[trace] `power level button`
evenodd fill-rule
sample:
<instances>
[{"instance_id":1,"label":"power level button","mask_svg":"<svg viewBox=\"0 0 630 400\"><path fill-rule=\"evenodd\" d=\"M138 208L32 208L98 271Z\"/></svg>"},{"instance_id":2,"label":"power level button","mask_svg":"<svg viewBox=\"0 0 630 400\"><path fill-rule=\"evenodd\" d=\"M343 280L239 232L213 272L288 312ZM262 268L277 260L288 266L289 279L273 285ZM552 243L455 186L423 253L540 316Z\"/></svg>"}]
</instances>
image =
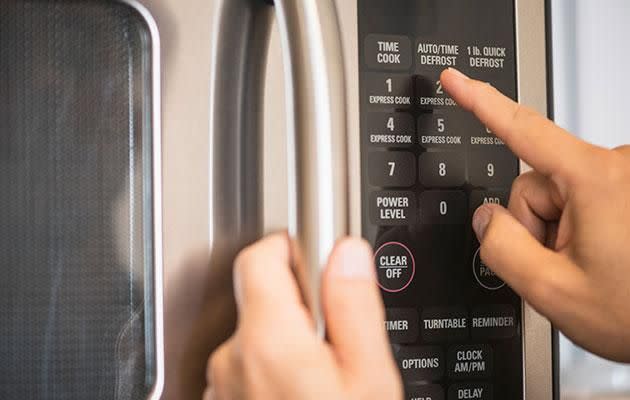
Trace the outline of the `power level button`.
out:
<instances>
[{"instance_id":1,"label":"power level button","mask_svg":"<svg viewBox=\"0 0 630 400\"><path fill-rule=\"evenodd\" d=\"M377 270L378 280L379 285L385 292L396 293L405 290L411 283L415 275L415 260L409 248L403 244L398 242L390 242L382 245L375 253L375 262Z\"/></svg>"}]
</instances>

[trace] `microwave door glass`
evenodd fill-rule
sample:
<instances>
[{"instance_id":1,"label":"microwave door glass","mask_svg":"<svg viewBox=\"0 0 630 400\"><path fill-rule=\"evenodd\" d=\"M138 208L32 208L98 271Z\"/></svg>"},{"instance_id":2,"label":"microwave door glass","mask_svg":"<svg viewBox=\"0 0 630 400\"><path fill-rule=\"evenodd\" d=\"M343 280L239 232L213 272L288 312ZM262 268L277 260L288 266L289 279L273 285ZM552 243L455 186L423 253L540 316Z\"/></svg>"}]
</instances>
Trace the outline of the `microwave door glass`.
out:
<instances>
[{"instance_id":1,"label":"microwave door glass","mask_svg":"<svg viewBox=\"0 0 630 400\"><path fill-rule=\"evenodd\" d=\"M153 216L151 69L151 39L146 22L134 8L116 1L3 1L0 10L0 220L0 396L3 400L50 399L146 399L155 379Z\"/></svg>"}]
</instances>

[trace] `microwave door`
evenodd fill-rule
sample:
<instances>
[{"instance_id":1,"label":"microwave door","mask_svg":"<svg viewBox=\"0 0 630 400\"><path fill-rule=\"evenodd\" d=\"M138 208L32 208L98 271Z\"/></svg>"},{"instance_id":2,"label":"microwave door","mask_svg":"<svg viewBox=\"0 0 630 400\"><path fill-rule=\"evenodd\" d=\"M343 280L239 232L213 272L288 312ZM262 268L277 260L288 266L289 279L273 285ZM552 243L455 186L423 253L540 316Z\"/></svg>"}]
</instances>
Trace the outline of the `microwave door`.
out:
<instances>
[{"instance_id":1,"label":"microwave door","mask_svg":"<svg viewBox=\"0 0 630 400\"><path fill-rule=\"evenodd\" d=\"M88 398L97 399L159 398L163 382L162 329L160 87L160 45L155 21L141 4L124 1L59 1L51 2L7 0L0 6L0 237L0 398L7 400Z\"/></svg>"}]
</instances>

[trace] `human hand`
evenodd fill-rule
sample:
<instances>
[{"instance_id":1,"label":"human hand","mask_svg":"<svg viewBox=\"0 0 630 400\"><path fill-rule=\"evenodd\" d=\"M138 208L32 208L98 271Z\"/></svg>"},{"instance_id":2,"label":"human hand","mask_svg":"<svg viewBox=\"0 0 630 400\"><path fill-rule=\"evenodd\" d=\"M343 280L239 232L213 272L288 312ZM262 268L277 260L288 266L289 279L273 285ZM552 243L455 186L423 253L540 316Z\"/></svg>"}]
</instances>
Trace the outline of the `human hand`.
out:
<instances>
[{"instance_id":1,"label":"human hand","mask_svg":"<svg viewBox=\"0 0 630 400\"><path fill-rule=\"evenodd\" d=\"M239 320L236 334L212 355L208 365L209 386L204 396L205 400L275 399L326 400L365 399L402 399L402 385L392 355L384 325L384 311L376 281L371 249L367 243L353 239L347 239L339 243L330 258L322 283L323 306L328 332L328 343L317 336L310 316L301 299L299 290L290 267L289 239L284 235L274 235L244 250L235 262L235 290L239 312Z\"/></svg>"},{"instance_id":2,"label":"human hand","mask_svg":"<svg viewBox=\"0 0 630 400\"><path fill-rule=\"evenodd\" d=\"M607 358L619 361L630 361L630 146L609 150L591 145L576 138L535 112L512 101L487 84L470 79L453 69L442 72L441 81L443 86L458 104L472 112L518 156L533 167L534 171L522 175L514 182L508 209L495 205L484 205L477 210L473 219L473 226L481 244L481 257L488 266L538 311L548 317L554 325L580 346Z\"/></svg>"}]
</instances>

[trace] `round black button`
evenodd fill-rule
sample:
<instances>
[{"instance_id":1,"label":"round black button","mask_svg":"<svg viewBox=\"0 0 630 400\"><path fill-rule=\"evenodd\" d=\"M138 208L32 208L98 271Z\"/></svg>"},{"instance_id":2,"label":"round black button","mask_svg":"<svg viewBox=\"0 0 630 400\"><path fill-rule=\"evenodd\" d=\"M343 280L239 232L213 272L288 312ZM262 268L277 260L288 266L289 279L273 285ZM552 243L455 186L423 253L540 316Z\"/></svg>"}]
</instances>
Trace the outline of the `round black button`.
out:
<instances>
[{"instance_id":1,"label":"round black button","mask_svg":"<svg viewBox=\"0 0 630 400\"><path fill-rule=\"evenodd\" d=\"M473 261L473 272L476 279L479 284L484 288L488 290L498 290L504 287L505 283L482 261L480 254L480 249L478 249L475 254Z\"/></svg>"},{"instance_id":2,"label":"round black button","mask_svg":"<svg viewBox=\"0 0 630 400\"><path fill-rule=\"evenodd\" d=\"M382 245L375 253L375 262L377 270L378 280L379 285L385 292L396 293L405 290L411 283L415 274L415 260L409 248L398 242L390 242Z\"/></svg>"}]
</instances>

